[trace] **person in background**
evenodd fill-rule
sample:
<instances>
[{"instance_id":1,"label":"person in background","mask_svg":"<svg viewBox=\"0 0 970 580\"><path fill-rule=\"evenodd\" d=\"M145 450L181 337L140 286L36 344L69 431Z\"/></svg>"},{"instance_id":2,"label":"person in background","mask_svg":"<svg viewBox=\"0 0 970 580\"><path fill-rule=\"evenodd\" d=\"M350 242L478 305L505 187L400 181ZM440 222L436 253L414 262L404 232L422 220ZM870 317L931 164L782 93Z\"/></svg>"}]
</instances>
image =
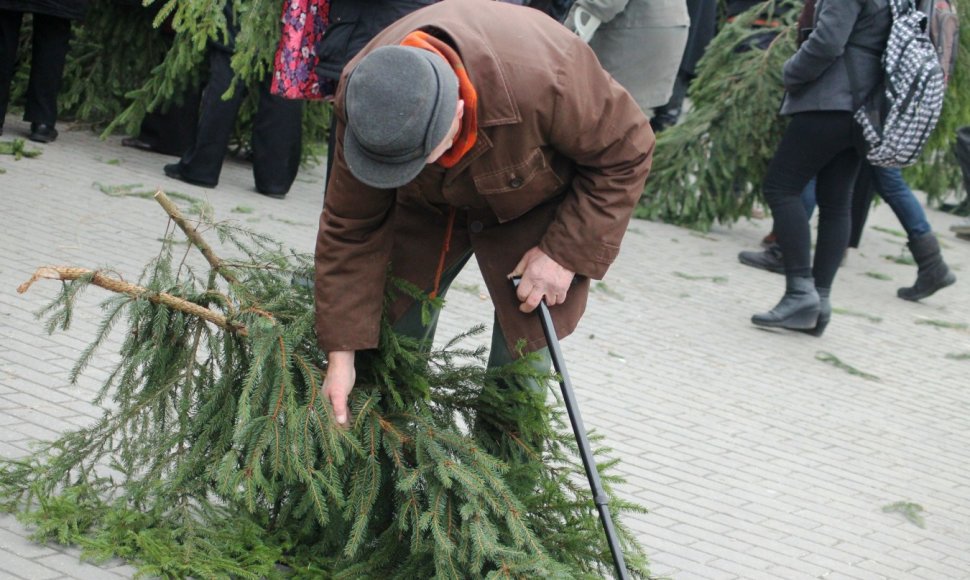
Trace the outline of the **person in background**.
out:
<instances>
[{"instance_id":1,"label":"person in background","mask_svg":"<svg viewBox=\"0 0 970 580\"><path fill-rule=\"evenodd\" d=\"M687 40L690 21L686 0L576 0L564 24L589 43L605 69L631 94L648 117L652 117L654 109L665 105L670 99Z\"/></svg>"},{"instance_id":2,"label":"person in background","mask_svg":"<svg viewBox=\"0 0 970 580\"><path fill-rule=\"evenodd\" d=\"M751 322L758 326L791 329L821 335L829 322L831 314L830 291L850 235L849 211L853 186L861 164L861 131L852 114L882 79L881 56L886 46L892 17L886 0L820 0L816 5L813 31L784 66L783 79L786 90L780 113L792 117L765 174L763 191L774 218L774 231L784 256L786 283L785 293L777 305L769 311L752 316ZM801 192L813 177L817 177L816 195L819 208L818 235L813 262L808 217L801 199Z\"/></svg>"},{"instance_id":3,"label":"person in background","mask_svg":"<svg viewBox=\"0 0 970 580\"><path fill-rule=\"evenodd\" d=\"M228 40L225 44L210 39L207 56L209 64L208 81L203 91L198 124L194 140L178 162L164 166L165 176L198 186L213 188L217 186L237 115L248 89L239 83L231 65L235 37L239 30L239 17L228 3L226 7ZM253 120L252 145L252 160L256 191L271 198L283 199L289 190L298 172L302 151L302 102L282 98L269 93L269 78L258 84L259 104ZM228 101L222 97L235 83L235 89Z\"/></svg>"},{"instance_id":4,"label":"person in background","mask_svg":"<svg viewBox=\"0 0 970 580\"><path fill-rule=\"evenodd\" d=\"M42 2L26 0L0 0L0 135L2 135L16 65L21 26L25 12L33 14L32 50L30 75L26 92L26 104L23 120L30 122L29 140L48 144L59 136L55 126L58 118L57 99L60 90L67 52L69 47L72 20L82 20L88 7L88 0L49 0Z\"/></svg>"},{"instance_id":5,"label":"person in background","mask_svg":"<svg viewBox=\"0 0 970 580\"><path fill-rule=\"evenodd\" d=\"M191 86L177 98L155 110L146 113L140 125L137 136L126 137L121 140L121 146L173 156L181 156L194 142L201 99L201 87ZM142 0L117 0L120 4L137 13L146 28L152 26L163 5L157 2L147 6L142 6ZM169 47L176 34L172 25L173 14L169 14L161 24L159 30L164 41Z\"/></svg>"},{"instance_id":6,"label":"person in background","mask_svg":"<svg viewBox=\"0 0 970 580\"><path fill-rule=\"evenodd\" d=\"M717 0L688 0L687 5L690 22L688 37L683 57L679 66L671 97L667 103L655 109L654 115L651 119L651 125L655 132L659 132L676 124L681 114L689 85L696 75L696 66L716 32L717 24Z\"/></svg>"}]
</instances>

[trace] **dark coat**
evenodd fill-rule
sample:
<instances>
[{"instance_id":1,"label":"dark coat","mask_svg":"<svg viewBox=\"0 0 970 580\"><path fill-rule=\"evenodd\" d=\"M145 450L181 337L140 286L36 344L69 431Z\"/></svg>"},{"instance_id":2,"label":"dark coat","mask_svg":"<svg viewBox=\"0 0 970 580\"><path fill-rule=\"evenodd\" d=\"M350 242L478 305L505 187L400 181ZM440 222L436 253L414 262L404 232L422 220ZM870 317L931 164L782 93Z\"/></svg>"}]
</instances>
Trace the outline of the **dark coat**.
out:
<instances>
[{"instance_id":1,"label":"dark coat","mask_svg":"<svg viewBox=\"0 0 970 580\"><path fill-rule=\"evenodd\" d=\"M319 60L316 70L320 78L338 79L345 65L355 55L378 33L394 21L413 11L435 2L437 0L331 0L327 29L316 48Z\"/></svg>"},{"instance_id":2,"label":"dark coat","mask_svg":"<svg viewBox=\"0 0 970 580\"><path fill-rule=\"evenodd\" d=\"M345 118L344 81L336 94L337 136L336 159L328 186L316 246L316 330L321 347L328 351L376 348L387 271L430 291L444 239L450 207L458 211L447 260L449 265L473 248L509 346L525 337L529 351L546 345L536 314L522 314L512 285L506 278L526 251L538 245L548 256L578 275L564 303L551 309L559 337L572 333L585 308L590 278L601 278L614 260L649 171L655 139L648 122L631 96L603 70L590 48L567 29L537 10L487 0L446 0L402 18L379 35L345 69L351 71L357 61L378 46L397 45L411 31L433 27L454 44L479 95L477 144L450 170L431 164L413 181L395 190L374 189L356 180L346 165L342 146ZM410 304L403 299L392 307L391 317L400 316Z\"/></svg>"},{"instance_id":3,"label":"dark coat","mask_svg":"<svg viewBox=\"0 0 970 580\"><path fill-rule=\"evenodd\" d=\"M861 106L865 98L883 79L881 60L887 41L892 18L887 0L820 0L816 6L814 29L799 49L784 65L784 83L787 93L780 112L785 115L811 111L854 111Z\"/></svg>"},{"instance_id":4,"label":"dark coat","mask_svg":"<svg viewBox=\"0 0 970 580\"><path fill-rule=\"evenodd\" d=\"M89 0L0 0L0 10L44 14L72 20L82 20L89 6Z\"/></svg>"}]
</instances>

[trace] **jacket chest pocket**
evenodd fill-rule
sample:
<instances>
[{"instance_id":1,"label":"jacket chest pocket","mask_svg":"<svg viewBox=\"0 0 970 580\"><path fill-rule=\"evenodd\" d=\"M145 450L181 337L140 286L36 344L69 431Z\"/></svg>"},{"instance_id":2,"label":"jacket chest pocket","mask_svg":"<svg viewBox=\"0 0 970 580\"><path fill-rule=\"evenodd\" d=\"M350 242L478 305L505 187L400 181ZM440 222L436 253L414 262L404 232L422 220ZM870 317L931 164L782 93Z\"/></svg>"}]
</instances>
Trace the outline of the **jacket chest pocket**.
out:
<instances>
[{"instance_id":1,"label":"jacket chest pocket","mask_svg":"<svg viewBox=\"0 0 970 580\"><path fill-rule=\"evenodd\" d=\"M493 210L500 222L506 222L517 218L546 201L555 197L561 192L564 182L547 163L540 149L534 149L525 161L499 170L479 175L474 177L475 188Z\"/></svg>"}]
</instances>

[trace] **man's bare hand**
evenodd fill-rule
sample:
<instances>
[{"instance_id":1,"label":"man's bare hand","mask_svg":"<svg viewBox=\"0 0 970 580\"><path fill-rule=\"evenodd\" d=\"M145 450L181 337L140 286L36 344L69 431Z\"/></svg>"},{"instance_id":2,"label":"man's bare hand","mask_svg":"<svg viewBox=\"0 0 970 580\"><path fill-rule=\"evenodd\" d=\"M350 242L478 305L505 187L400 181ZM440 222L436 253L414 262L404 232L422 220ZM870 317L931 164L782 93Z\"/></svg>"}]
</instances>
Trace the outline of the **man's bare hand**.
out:
<instances>
[{"instance_id":1,"label":"man's bare hand","mask_svg":"<svg viewBox=\"0 0 970 580\"><path fill-rule=\"evenodd\" d=\"M354 361L355 351L333 351L328 354L328 366L326 375L322 386L323 394L329 399L334 410L335 417L338 424L345 426L348 424L348 397L354 385L356 376Z\"/></svg>"},{"instance_id":2,"label":"man's bare hand","mask_svg":"<svg viewBox=\"0 0 970 580\"><path fill-rule=\"evenodd\" d=\"M517 296L522 302L519 309L526 314L536 309L544 297L548 306L553 306L565 302L567 293L575 273L563 267L537 247L533 247L525 253L509 277L521 276L521 280L517 289Z\"/></svg>"}]
</instances>

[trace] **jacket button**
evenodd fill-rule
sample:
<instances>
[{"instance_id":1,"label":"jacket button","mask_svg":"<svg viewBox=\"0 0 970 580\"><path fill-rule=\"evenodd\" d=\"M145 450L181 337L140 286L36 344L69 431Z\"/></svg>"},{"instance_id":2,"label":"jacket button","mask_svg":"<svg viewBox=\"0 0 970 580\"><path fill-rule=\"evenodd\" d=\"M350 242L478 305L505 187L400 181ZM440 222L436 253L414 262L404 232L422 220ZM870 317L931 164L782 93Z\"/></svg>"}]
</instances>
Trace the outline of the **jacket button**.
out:
<instances>
[{"instance_id":1,"label":"jacket button","mask_svg":"<svg viewBox=\"0 0 970 580\"><path fill-rule=\"evenodd\" d=\"M523 180L519 177L514 177L509 181L508 185L513 188L518 188L522 186L523 184Z\"/></svg>"},{"instance_id":2,"label":"jacket button","mask_svg":"<svg viewBox=\"0 0 970 580\"><path fill-rule=\"evenodd\" d=\"M473 233L480 233L483 229L483 224L479 221L474 221L469 224L469 230Z\"/></svg>"}]
</instances>

